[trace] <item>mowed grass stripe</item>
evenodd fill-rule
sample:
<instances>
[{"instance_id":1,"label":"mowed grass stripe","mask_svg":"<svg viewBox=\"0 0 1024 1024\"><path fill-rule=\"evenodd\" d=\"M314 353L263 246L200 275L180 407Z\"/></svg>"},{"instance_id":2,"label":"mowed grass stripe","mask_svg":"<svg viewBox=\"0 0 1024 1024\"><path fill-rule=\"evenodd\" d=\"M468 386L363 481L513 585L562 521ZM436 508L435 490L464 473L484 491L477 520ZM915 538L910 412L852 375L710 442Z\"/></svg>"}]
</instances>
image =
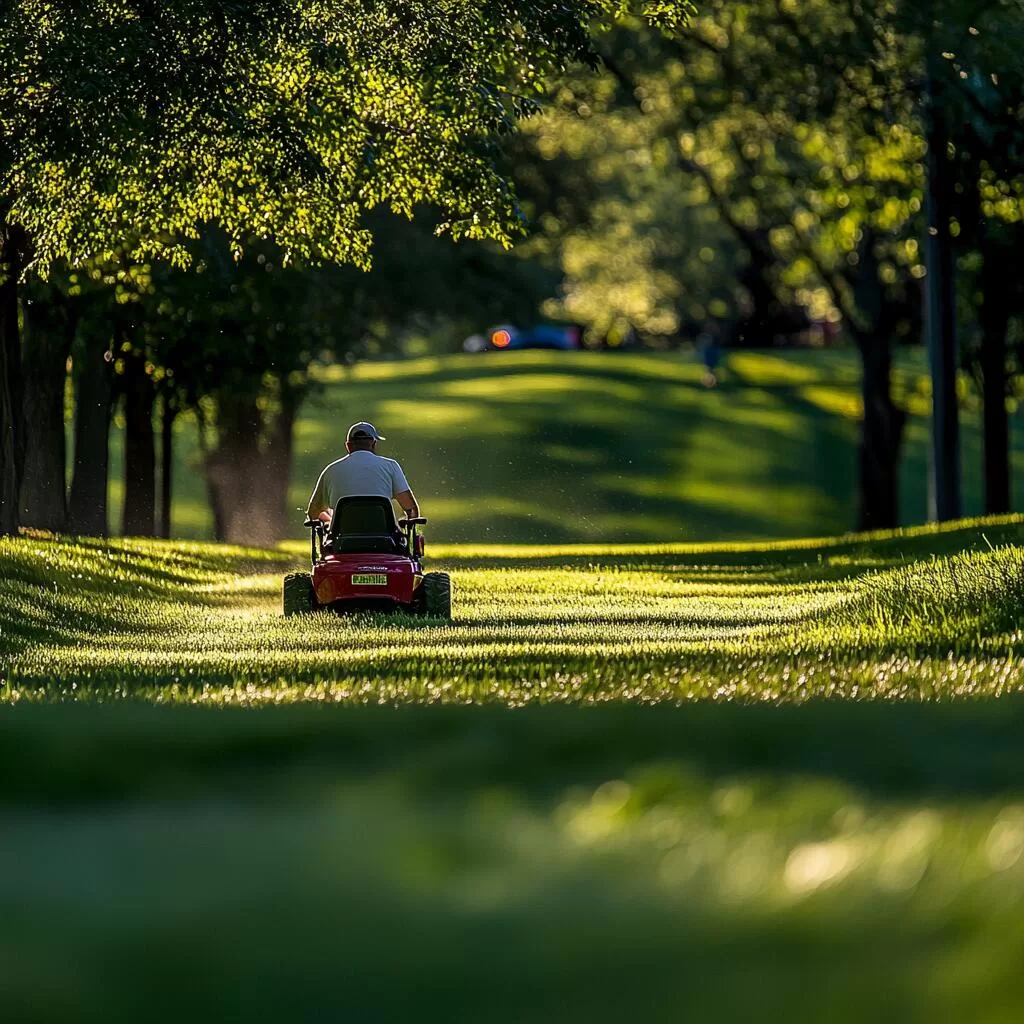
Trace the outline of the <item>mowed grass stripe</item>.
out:
<instances>
[{"instance_id":1,"label":"mowed grass stripe","mask_svg":"<svg viewBox=\"0 0 1024 1024\"><path fill-rule=\"evenodd\" d=\"M403 616L340 617L328 612L285 621L279 611L280 578L298 556L290 549L272 552L146 541L76 542L34 538L2 541L0 554L9 568L0 587L3 695L6 701L83 699L128 696L157 701L274 703L309 700L352 702L497 702L512 705L542 701L802 700L814 696L858 698L993 695L1016 689L1021 681L1013 665L1023 643L1017 626L1023 601L1020 518L780 546L560 548L449 550L431 564L453 570L457 610L452 624Z\"/></svg>"}]
</instances>

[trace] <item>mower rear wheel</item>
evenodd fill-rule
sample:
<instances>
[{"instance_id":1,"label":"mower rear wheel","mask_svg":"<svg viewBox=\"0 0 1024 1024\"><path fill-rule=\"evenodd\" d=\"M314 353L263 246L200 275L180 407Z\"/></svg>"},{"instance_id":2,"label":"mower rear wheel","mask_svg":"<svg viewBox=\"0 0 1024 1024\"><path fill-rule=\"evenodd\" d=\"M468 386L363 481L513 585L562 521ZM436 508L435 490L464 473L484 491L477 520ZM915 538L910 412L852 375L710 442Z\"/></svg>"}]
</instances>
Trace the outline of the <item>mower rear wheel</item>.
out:
<instances>
[{"instance_id":1,"label":"mower rear wheel","mask_svg":"<svg viewBox=\"0 0 1024 1024\"><path fill-rule=\"evenodd\" d=\"M293 573L285 577L283 587L283 612L286 617L314 612L318 607L316 596L310 573Z\"/></svg>"},{"instance_id":2,"label":"mower rear wheel","mask_svg":"<svg viewBox=\"0 0 1024 1024\"><path fill-rule=\"evenodd\" d=\"M448 573L433 572L425 575L421 586L422 590L422 610L425 615L451 620L452 615L451 582Z\"/></svg>"}]
</instances>

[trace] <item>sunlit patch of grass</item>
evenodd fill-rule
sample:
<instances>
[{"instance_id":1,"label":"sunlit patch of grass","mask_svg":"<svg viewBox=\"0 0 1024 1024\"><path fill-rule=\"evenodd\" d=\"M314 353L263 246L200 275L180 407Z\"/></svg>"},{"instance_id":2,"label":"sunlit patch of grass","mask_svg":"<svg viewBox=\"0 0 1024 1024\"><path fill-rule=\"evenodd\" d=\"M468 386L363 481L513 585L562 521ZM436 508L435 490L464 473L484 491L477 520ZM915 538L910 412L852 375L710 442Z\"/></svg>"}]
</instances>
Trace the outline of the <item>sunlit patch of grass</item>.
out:
<instances>
[{"instance_id":1,"label":"sunlit patch of grass","mask_svg":"<svg viewBox=\"0 0 1024 1024\"><path fill-rule=\"evenodd\" d=\"M808 385L800 389L800 395L819 408L828 413L843 417L850 420L859 421L863 414L863 401L859 394L815 385Z\"/></svg>"},{"instance_id":2,"label":"sunlit patch of grass","mask_svg":"<svg viewBox=\"0 0 1024 1024\"><path fill-rule=\"evenodd\" d=\"M441 547L430 567L451 569L456 585L455 617L450 624L404 616L339 616L329 612L285 621L280 614L280 574L303 558L299 544L274 552L143 541L69 542L28 539L3 541L2 673L7 701L81 699L128 695L149 700L253 704L311 700L353 703L495 702L512 706L534 703L677 702L696 699L774 701L829 697L925 697L999 694L1018 687L1017 675L1007 670L1023 645L1015 624L1023 592L1020 548L1005 545L1022 537L1022 521L1009 517L980 525L960 524L881 535L761 545L572 545L561 547Z\"/></svg>"},{"instance_id":3,"label":"sunlit patch of grass","mask_svg":"<svg viewBox=\"0 0 1024 1024\"><path fill-rule=\"evenodd\" d=\"M752 351L742 351L729 355L728 366L748 379L757 379L768 387L807 385L820 381L826 373L834 379L837 374L847 383L856 384L856 368L831 358L817 359L791 359L775 353Z\"/></svg>"},{"instance_id":4,"label":"sunlit patch of grass","mask_svg":"<svg viewBox=\"0 0 1024 1024\"><path fill-rule=\"evenodd\" d=\"M840 624L854 631L851 644L885 644L904 649L929 647L958 653L964 649L992 648L1004 634L1017 642L1024 608L1024 549L1015 546L967 553L920 562L865 578L852 596L824 627L826 632Z\"/></svg>"}]
</instances>

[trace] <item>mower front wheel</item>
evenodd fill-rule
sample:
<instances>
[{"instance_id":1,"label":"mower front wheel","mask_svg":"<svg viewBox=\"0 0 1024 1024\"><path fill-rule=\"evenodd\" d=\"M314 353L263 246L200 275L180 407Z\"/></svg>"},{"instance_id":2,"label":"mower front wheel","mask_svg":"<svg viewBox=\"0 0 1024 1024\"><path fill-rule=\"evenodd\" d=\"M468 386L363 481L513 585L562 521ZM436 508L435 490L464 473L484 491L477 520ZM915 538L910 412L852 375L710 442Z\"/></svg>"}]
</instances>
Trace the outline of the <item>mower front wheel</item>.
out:
<instances>
[{"instance_id":1,"label":"mower front wheel","mask_svg":"<svg viewBox=\"0 0 1024 1024\"><path fill-rule=\"evenodd\" d=\"M422 600L421 609L425 615L450 620L452 616L452 593L450 576L445 573L436 572L426 574L421 585Z\"/></svg>"},{"instance_id":2,"label":"mower front wheel","mask_svg":"<svg viewBox=\"0 0 1024 1024\"><path fill-rule=\"evenodd\" d=\"M318 609L318 604L310 573L294 573L286 576L283 585L283 612L286 617L314 612Z\"/></svg>"}]
</instances>

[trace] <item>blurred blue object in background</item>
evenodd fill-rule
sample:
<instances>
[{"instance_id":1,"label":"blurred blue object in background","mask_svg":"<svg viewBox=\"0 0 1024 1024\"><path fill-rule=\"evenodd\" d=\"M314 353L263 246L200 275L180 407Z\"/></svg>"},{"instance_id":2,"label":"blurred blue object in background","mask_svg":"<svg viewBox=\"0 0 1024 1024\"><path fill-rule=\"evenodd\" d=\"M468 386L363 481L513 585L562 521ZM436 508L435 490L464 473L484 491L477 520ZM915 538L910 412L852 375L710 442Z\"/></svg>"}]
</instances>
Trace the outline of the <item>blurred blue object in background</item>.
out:
<instances>
[{"instance_id":1,"label":"blurred blue object in background","mask_svg":"<svg viewBox=\"0 0 1024 1024\"><path fill-rule=\"evenodd\" d=\"M511 325L495 325L482 334L473 334L464 341L463 348L465 352L478 352L494 350L518 350L529 349L574 350L581 347L581 329L576 325L552 324L540 324L523 330Z\"/></svg>"}]
</instances>

